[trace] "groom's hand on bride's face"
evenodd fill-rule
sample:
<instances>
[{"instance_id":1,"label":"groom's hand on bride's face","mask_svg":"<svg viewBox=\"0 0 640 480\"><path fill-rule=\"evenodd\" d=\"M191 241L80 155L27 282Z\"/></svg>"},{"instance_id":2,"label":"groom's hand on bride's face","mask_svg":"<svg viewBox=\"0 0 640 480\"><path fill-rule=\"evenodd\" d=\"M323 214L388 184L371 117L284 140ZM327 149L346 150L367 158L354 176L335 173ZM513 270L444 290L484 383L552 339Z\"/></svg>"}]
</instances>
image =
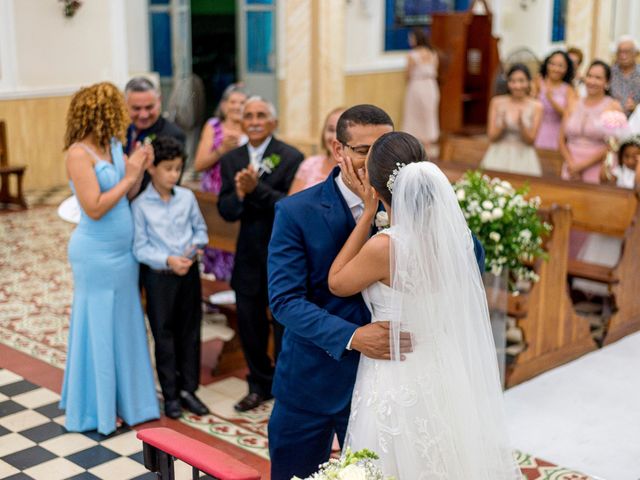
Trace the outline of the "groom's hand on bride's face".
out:
<instances>
[{"instance_id":1,"label":"groom's hand on bride's face","mask_svg":"<svg viewBox=\"0 0 640 480\"><path fill-rule=\"evenodd\" d=\"M358 351L368 357L374 359L391 360L390 335L390 323L387 321L378 321L358 328L355 332L351 344L351 348ZM401 332L399 341L400 347L401 359L404 359L404 354L412 352L412 344L410 332Z\"/></svg>"}]
</instances>

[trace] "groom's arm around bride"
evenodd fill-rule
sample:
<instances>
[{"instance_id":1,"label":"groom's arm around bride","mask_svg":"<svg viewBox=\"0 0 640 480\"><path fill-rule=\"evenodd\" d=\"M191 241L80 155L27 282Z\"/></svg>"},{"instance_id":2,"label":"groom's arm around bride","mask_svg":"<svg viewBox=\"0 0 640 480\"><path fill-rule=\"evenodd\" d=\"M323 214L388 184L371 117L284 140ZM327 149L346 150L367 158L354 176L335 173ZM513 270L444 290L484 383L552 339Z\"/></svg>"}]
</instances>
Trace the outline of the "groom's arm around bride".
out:
<instances>
[{"instance_id":1,"label":"groom's arm around bride","mask_svg":"<svg viewBox=\"0 0 640 480\"><path fill-rule=\"evenodd\" d=\"M342 179L339 168L335 168L325 182L278 202L269 252L268 266L270 306L274 315L286 328L274 379L273 392L276 399L269 425L269 445L273 480L288 480L294 475L306 477L316 470L318 465L328 460L334 433L343 444L348 421L351 397L359 359L358 352L347 348L350 342L352 347L373 358L389 358L389 333L386 325L370 324L370 315L359 293L341 299L329 291L327 280L331 264L355 226L356 219L361 213L361 201ZM358 105L344 112L338 121L334 155L339 159L349 158L356 168L363 167L369 147L382 135L393 130L392 120L383 110L371 105Z\"/></svg>"}]
</instances>

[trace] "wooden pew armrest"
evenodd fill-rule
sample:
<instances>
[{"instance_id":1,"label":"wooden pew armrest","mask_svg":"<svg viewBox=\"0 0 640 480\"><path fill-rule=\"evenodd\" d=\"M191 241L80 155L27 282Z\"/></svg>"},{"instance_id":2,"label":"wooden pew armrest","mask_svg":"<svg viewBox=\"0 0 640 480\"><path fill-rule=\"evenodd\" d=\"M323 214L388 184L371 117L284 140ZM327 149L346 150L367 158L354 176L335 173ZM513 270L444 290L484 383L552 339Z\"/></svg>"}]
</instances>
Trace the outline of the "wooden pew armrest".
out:
<instances>
[{"instance_id":1,"label":"wooden pew armrest","mask_svg":"<svg viewBox=\"0 0 640 480\"><path fill-rule=\"evenodd\" d=\"M568 273L573 276L608 284L618 283L619 279L615 277L613 268L607 266L588 263L577 259L569 259L568 266Z\"/></svg>"}]
</instances>

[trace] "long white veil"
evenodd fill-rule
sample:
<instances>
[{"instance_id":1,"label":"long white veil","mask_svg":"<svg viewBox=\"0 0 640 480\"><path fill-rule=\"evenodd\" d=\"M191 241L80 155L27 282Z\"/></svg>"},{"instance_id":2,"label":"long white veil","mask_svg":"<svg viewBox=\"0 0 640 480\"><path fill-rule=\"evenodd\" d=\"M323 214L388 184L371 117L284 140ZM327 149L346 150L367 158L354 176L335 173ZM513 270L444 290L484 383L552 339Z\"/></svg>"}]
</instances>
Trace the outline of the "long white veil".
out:
<instances>
[{"instance_id":1,"label":"long white veil","mask_svg":"<svg viewBox=\"0 0 640 480\"><path fill-rule=\"evenodd\" d=\"M508 439L495 349L484 288L474 253L472 238L449 181L437 166L429 162L418 162L402 167L393 183L391 241L391 257L392 301L394 316L391 329L393 366L385 381L394 393L390 418L398 435L393 435L393 450L399 479L496 480L521 478ZM398 360L399 331L411 331L414 349L403 362Z\"/></svg>"}]
</instances>

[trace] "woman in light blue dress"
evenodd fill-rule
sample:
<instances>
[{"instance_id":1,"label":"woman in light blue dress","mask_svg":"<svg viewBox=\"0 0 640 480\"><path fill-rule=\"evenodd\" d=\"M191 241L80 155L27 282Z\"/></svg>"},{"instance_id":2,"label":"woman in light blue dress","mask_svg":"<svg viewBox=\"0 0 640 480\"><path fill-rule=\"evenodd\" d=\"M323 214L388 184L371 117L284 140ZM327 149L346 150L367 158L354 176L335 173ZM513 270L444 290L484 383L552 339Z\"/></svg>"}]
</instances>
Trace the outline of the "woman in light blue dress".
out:
<instances>
[{"instance_id":1,"label":"woman in light blue dress","mask_svg":"<svg viewBox=\"0 0 640 480\"><path fill-rule=\"evenodd\" d=\"M141 147L126 160L121 145L129 120L122 95L112 83L100 83L80 90L72 98L68 113L65 140L67 174L81 207L81 219L70 240L68 250L74 281L74 294L70 326L67 361L62 392L61 406L66 412L65 428L70 431L97 430L105 436L116 429L118 418L131 425L158 418L159 413L138 286L139 267L132 254L133 224L128 198L138 191L144 169L154 156L150 146Z\"/></svg>"}]
</instances>

